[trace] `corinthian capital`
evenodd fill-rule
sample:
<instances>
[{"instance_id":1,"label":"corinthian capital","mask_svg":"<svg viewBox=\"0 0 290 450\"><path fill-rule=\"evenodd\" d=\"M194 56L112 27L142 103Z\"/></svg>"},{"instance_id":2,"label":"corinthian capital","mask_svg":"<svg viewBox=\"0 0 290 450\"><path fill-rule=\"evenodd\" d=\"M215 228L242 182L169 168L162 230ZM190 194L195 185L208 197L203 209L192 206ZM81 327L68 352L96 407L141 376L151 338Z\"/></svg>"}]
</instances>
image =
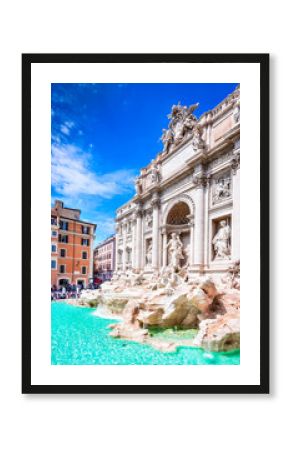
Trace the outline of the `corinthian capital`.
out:
<instances>
[{"instance_id":1,"label":"corinthian capital","mask_svg":"<svg viewBox=\"0 0 290 450\"><path fill-rule=\"evenodd\" d=\"M152 196L151 202L151 206L154 207L158 207L160 205L160 201L159 194L156 192L154 192Z\"/></svg>"},{"instance_id":2,"label":"corinthian capital","mask_svg":"<svg viewBox=\"0 0 290 450\"><path fill-rule=\"evenodd\" d=\"M142 205L138 203L136 206L136 208L135 212L136 218L141 217L142 217L143 213Z\"/></svg>"},{"instance_id":3,"label":"corinthian capital","mask_svg":"<svg viewBox=\"0 0 290 450\"><path fill-rule=\"evenodd\" d=\"M197 175L193 174L192 180L195 187L199 189L199 188L203 188L208 186L210 182L211 177L210 175L202 174Z\"/></svg>"}]
</instances>

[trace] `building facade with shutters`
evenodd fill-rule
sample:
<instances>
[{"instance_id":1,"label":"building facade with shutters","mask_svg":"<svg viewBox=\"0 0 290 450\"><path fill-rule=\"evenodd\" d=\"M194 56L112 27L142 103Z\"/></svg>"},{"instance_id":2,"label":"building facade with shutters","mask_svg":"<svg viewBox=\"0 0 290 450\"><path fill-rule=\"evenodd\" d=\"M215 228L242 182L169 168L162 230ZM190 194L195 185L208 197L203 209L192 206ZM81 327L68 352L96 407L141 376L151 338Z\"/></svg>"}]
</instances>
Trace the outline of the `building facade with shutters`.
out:
<instances>
[{"instance_id":1,"label":"building facade with shutters","mask_svg":"<svg viewBox=\"0 0 290 450\"><path fill-rule=\"evenodd\" d=\"M131 270L152 273L172 264L172 256L177 260L173 264L188 268L188 274L225 273L231 264L240 258L240 90L238 86L234 91L213 109L205 113L199 119L193 114L198 104L186 107L179 104L172 107L168 129L162 131L163 151L146 167L141 170L136 182L136 194L131 200L117 210L116 223L116 272L124 272Z\"/></svg>"},{"instance_id":2,"label":"building facade with shutters","mask_svg":"<svg viewBox=\"0 0 290 450\"><path fill-rule=\"evenodd\" d=\"M115 246L115 235L108 237L108 238L97 245L94 250L94 273L95 277L99 278L103 281L111 280L115 267L115 255L116 251Z\"/></svg>"},{"instance_id":3,"label":"building facade with shutters","mask_svg":"<svg viewBox=\"0 0 290 450\"><path fill-rule=\"evenodd\" d=\"M93 243L95 235L96 225L80 219L81 211L77 209L65 208L63 202L56 200L54 205L51 209L51 285L61 286L69 284L81 285L85 287L93 277Z\"/></svg>"}]
</instances>

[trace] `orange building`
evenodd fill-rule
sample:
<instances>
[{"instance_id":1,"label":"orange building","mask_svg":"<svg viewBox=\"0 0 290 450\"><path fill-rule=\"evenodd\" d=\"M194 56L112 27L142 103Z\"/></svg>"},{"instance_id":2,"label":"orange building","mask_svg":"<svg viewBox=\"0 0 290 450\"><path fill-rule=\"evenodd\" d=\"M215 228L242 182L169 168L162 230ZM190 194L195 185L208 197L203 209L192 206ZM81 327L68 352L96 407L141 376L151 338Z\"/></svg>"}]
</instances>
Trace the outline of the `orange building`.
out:
<instances>
[{"instance_id":1,"label":"orange building","mask_svg":"<svg viewBox=\"0 0 290 450\"><path fill-rule=\"evenodd\" d=\"M56 200L54 207L51 208L51 284L58 286L69 284L76 284L86 286L93 278L93 242L96 225L82 220L80 218L81 211L77 209L65 208L63 202Z\"/></svg>"}]
</instances>

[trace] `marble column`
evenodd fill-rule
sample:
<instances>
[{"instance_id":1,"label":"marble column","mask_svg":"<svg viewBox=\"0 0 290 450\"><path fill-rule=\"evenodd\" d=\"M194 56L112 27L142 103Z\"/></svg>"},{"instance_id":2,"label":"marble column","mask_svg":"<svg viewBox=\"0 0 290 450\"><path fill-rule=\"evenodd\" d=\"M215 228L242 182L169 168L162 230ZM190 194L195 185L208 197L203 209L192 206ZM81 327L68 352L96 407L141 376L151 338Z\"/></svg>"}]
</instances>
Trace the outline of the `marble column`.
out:
<instances>
[{"instance_id":1,"label":"marble column","mask_svg":"<svg viewBox=\"0 0 290 450\"><path fill-rule=\"evenodd\" d=\"M141 207L139 207L136 212L136 246L135 263L135 267L139 270L141 268L141 264L142 244L142 212Z\"/></svg>"},{"instance_id":2,"label":"marble column","mask_svg":"<svg viewBox=\"0 0 290 450\"><path fill-rule=\"evenodd\" d=\"M239 152L234 157L232 161L232 187L233 207L231 232L232 248L232 259L235 261L240 259L240 167Z\"/></svg>"},{"instance_id":3,"label":"marble column","mask_svg":"<svg viewBox=\"0 0 290 450\"><path fill-rule=\"evenodd\" d=\"M135 269L136 267L136 215L134 215L132 221L132 268Z\"/></svg>"},{"instance_id":4,"label":"marble column","mask_svg":"<svg viewBox=\"0 0 290 450\"><path fill-rule=\"evenodd\" d=\"M194 266L201 271L203 270L204 258L204 189L205 181L204 177L200 177L197 182L195 196L195 226L194 249Z\"/></svg>"},{"instance_id":5,"label":"marble column","mask_svg":"<svg viewBox=\"0 0 290 450\"><path fill-rule=\"evenodd\" d=\"M163 230L162 235L162 266L165 267L167 266L167 234L166 230Z\"/></svg>"},{"instance_id":6,"label":"marble column","mask_svg":"<svg viewBox=\"0 0 290 450\"><path fill-rule=\"evenodd\" d=\"M125 221L122 223L123 235L123 246L122 263L122 269L125 273L126 270L127 258L127 253L126 248L127 244L126 240L127 242L126 236L127 238L127 224Z\"/></svg>"},{"instance_id":7,"label":"marble column","mask_svg":"<svg viewBox=\"0 0 290 450\"><path fill-rule=\"evenodd\" d=\"M118 269L118 265L119 261L118 256L119 242L119 238L120 226L117 222L116 226L115 231L116 229L115 240L114 258L114 271L117 271Z\"/></svg>"},{"instance_id":8,"label":"marble column","mask_svg":"<svg viewBox=\"0 0 290 450\"><path fill-rule=\"evenodd\" d=\"M188 257L188 261L189 267L192 267L194 263L194 217L195 216L192 215L188 216L189 220L190 234L190 248Z\"/></svg>"},{"instance_id":9,"label":"marble column","mask_svg":"<svg viewBox=\"0 0 290 450\"><path fill-rule=\"evenodd\" d=\"M159 203L160 205L159 197L157 193L154 193L151 202L153 210L153 215L152 236L152 268L154 269L158 269L159 263L159 257L158 259L159 251Z\"/></svg>"},{"instance_id":10,"label":"marble column","mask_svg":"<svg viewBox=\"0 0 290 450\"><path fill-rule=\"evenodd\" d=\"M209 261L209 216L208 218L209 212L208 214L209 208L209 199L210 201L209 194L211 182L211 178L210 175L207 179L207 182L205 187L204 200L204 206L205 204L204 211L204 265L208 267Z\"/></svg>"}]
</instances>

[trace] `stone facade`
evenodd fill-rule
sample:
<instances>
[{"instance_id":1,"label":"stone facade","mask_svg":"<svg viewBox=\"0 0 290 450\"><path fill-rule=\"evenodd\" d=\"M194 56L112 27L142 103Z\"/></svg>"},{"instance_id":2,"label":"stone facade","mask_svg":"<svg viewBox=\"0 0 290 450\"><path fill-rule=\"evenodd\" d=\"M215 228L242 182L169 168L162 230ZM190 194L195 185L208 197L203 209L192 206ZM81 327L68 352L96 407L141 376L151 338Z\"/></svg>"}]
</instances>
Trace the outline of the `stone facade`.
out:
<instances>
[{"instance_id":1,"label":"stone facade","mask_svg":"<svg viewBox=\"0 0 290 450\"><path fill-rule=\"evenodd\" d=\"M163 150L148 166L142 169L136 180L136 195L128 202L117 210L116 225L116 272L126 272L131 270L151 274L169 265L187 268L189 276L207 274L224 274L240 256L239 241L240 207L239 195L240 177L240 91L239 87L212 110L205 113L198 120L194 114L197 104L185 108L179 104L172 107L168 129L163 130L162 139L164 145Z\"/></svg>"}]
</instances>

